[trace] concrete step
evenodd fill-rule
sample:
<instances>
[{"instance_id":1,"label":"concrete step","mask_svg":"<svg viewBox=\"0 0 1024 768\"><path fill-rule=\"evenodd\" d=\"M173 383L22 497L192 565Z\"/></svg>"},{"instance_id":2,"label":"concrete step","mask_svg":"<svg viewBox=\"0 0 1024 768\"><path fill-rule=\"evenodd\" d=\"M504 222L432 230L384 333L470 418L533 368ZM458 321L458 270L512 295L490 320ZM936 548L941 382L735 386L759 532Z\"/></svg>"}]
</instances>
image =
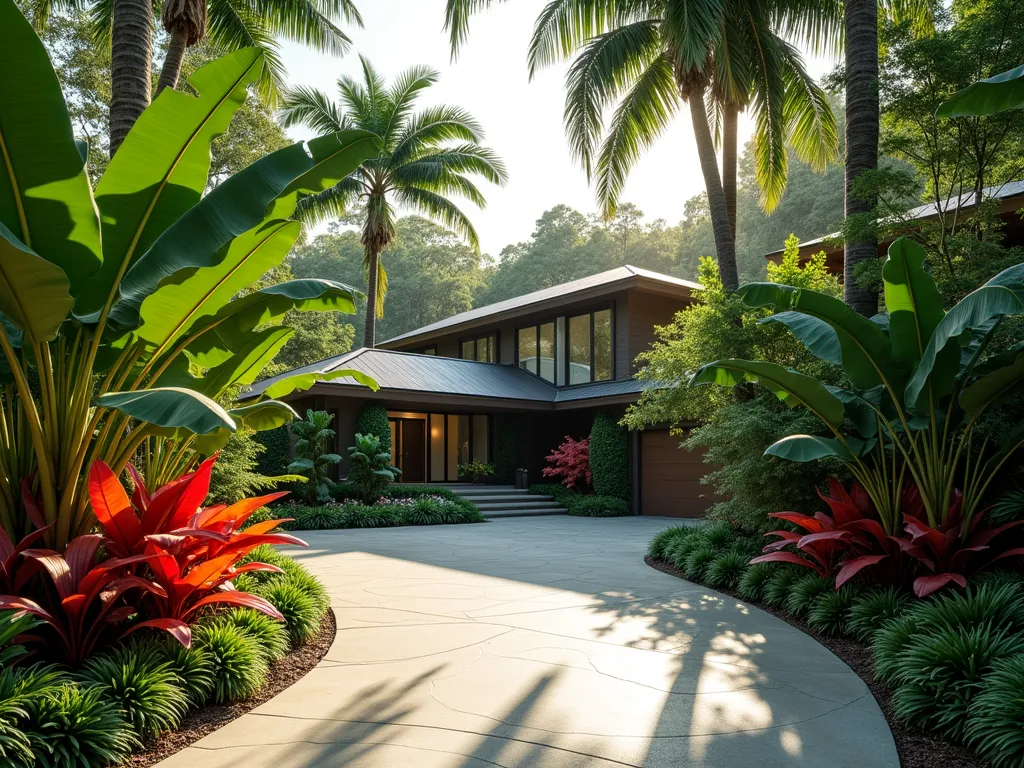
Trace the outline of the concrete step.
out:
<instances>
[{"instance_id":1,"label":"concrete step","mask_svg":"<svg viewBox=\"0 0 1024 768\"><path fill-rule=\"evenodd\" d=\"M512 502L482 502L478 503L474 502L479 509L483 510L488 509L507 508L512 509L521 508L526 509L558 507L559 505L553 499L540 497L528 497L528 499Z\"/></svg>"},{"instance_id":2,"label":"concrete step","mask_svg":"<svg viewBox=\"0 0 1024 768\"><path fill-rule=\"evenodd\" d=\"M548 496L525 494L499 494L458 494L462 497L475 503L518 503L522 501L528 501L548 499L552 498Z\"/></svg>"},{"instance_id":3,"label":"concrete step","mask_svg":"<svg viewBox=\"0 0 1024 768\"><path fill-rule=\"evenodd\" d=\"M562 508L558 508L550 510L528 510L483 512L483 516L487 519L540 516L561 515L567 514L566 510Z\"/></svg>"}]
</instances>

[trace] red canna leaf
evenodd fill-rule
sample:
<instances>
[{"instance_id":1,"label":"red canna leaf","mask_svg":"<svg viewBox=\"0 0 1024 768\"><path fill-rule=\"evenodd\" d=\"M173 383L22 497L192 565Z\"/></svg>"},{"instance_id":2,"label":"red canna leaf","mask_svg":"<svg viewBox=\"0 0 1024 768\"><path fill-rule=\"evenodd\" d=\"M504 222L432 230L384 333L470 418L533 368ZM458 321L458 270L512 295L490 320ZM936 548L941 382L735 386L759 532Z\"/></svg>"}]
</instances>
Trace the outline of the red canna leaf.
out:
<instances>
[{"instance_id":1,"label":"red canna leaf","mask_svg":"<svg viewBox=\"0 0 1024 768\"><path fill-rule=\"evenodd\" d=\"M102 541L102 537L95 534L87 534L76 537L68 545L64 554L64 558L69 567L73 584L76 588L93 566L97 552Z\"/></svg>"},{"instance_id":2,"label":"red canna leaf","mask_svg":"<svg viewBox=\"0 0 1024 768\"><path fill-rule=\"evenodd\" d=\"M134 487L131 497L132 503L141 515L145 513L151 501L149 492L146 487L144 478L130 462L126 468L132 480Z\"/></svg>"},{"instance_id":3,"label":"red canna leaf","mask_svg":"<svg viewBox=\"0 0 1024 768\"><path fill-rule=\"evenodd\" d=\"M188 483L183 493L165 521L165 529L170 530L185 527L200 508L202 503L208 495L212 468L217 458L217 454L215 454L202 462Z\"/></svg>"},{"instance_id":4,"label":"red canna leaf","mask_svg":"<svg viewBox=\"0 0 1024 768\"><path fill-rule=\"evenodd\" d=\"M76 592L76 584L72 579L71 569L63 557L55 551L46 549L26 549L21 554L25 557L30 559L44 569L49 576L57 590L58 594L62 600L70 596Z\"/></svg>"},{"instance_id":5,"label":"red canna leaf","mask_svg":"<svg viewBox=\"0 0 1024 768\"><path fill-rule=\"evenodd\" d=\"M913 588L914 594L919 598L925 597L952 582L957 584L963 588L966 588L966 579L960 574L946 572L942 573L919 577L914 581Z\"/></svg>"},{"instance_id":6,"label":"red canna leaf","mask_svg":"<svg viewBox=\"0 0 1024 768\"><path fill-rule=\"evenodd\" d=\"M200 515L199 525L203 526L226 521L234 521L236 528L243 524L253 512L289 494L285 491L242 500L236 503L221 509L215 513L211 513L212 507L205 510Z\"/></svg>"},{"instance_id":7,"label":"red canna leaf","mask_svg":"<svg viewBox=\"0 0 1024 768\"><path fill-rule=\"evenodd\" d=\"M44 516L39 508L37 501L31 490L32 475L22 479L21 488L22 501L26 514L30 521L36 529L42 529L47 527Z\"/></svg>"},{"instance_id":8,"label":"red canna leaf","mask_svg":"<svg viewBox=\"0 0 1024 768\"><path fill-rule=\"evenodd\" d=\"M816 532L825 530L831 526L822 521L809 516L794 512L782 512L778 513L772 513L767 516L787 521L799 526L810 532Z\"/></svg>"},{"instance_id":9,"label":"red canna leaf","mask_svg":"<svg viewBox=\"0 0 1024 768\"><path fill-rule=\"evenodd\" d=\"M121 546L126 553L133 551L142 535L141 526L121 483L111 469L103 461L95 461L91 466L88 477L88 489L93 511L107 536Z\"/></svg>"},{"instance_id":10,"label":"red canna leaf","mask_svg":"<svg viewBox=\"0 0 1024 768\"><path fill-rule=\"evenodd\" d=\"M188 488L194 475L193 473L189 473L156 490L151 496L150 502L145 513L142 517L142 529L144 534L152 534L164 530L164 524Z\"/></svg>"},{"instance_id":11,"label":"red canna leaf","mask_svg":"<svg viewBox=\"0 0 1024 768\"><path fill-rule=\"evenodd\" d=\"M266 614L276 619L283 621L283 616L271 603L264 598L249 593L234 591L225 591L206 596L195 603L185 615L189 615L202 607L219 603L248 607Z\"/></svg>"},{"instance_id":12,"label":"red canna leaf","mask_svg":"<svg viewBox=\"0 0 1024 768\"><path fill-rule=\"evenodd\" d=\"M231 569L232 575L255 571L278 573L286 573L283 569L278 566L270 564L258 562L251 562Z\"/></svg>"},{"instance_id":13,"label":"red canna leaf","mask_svg":"<svg viewBox=\"0 0 1024 768\"><path fill-rule=\"evenodd\" d=\"M156 628L167 632L186 648L191 648L192 635L191 630L187 623L176 619L163 618L144 621L134 625L122 635L122 638L127 636L142 628Z\"/></svg>"},{"instance_id":14,"label":"red canna leaf","mask_svg":"<svg viewBox=\"0 0 1024 768\"><path fill-rule=\"evenodd\" d=\"M750 564L769 562L781 562L794 564L809 568L824 576L825 574L820 566L810 561L791 552L774 552L753 558L750 562Z\"/></svg>"},{"instance_id":15,"label":"red canna leaf","mask_svg":"<svg viewBox=\"0 0 1024 768\"><path fill-rule=\"evenodd\" d=\"M844 562L837 575L836 580L836 588L838 589L861 570L867 567L874 565L888 557L888 555L871 555L867 556L863 556Z\"/></svg>"}]
</instances>

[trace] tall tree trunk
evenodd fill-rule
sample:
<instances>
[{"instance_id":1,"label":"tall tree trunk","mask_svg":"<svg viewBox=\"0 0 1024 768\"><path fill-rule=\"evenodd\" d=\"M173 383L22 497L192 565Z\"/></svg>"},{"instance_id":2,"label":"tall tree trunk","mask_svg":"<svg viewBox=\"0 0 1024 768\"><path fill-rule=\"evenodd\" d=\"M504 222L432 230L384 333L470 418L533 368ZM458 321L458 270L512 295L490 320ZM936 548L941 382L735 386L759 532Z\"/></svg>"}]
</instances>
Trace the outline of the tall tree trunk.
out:
<instances>
[{"instance_id":1,"label":"tall tree trunk","mask_svg":"<svg viewBox=\"0 0 1024 768\"><path fill-rule=\"evenodd\" d=\"M167 52L161 71L156 92L158 96L165 87L175 88L180 77L184 55L187 45L187 31L182 28L176 28L171 34Z\"/></svg>"},{"instance_id":2,"label":"tall tree trunk","mask_svg":"<svg viewBox=\"0 0 1024 768\"><path fill-rule=\"evenodd\" d=\"M738 142L738 120L739 108L734 104L728 103L723 106L722 175L723 187L728 214L731 234L735 248L737 219L737 164Z\"/></svg>"},{"instance_id":3,"label":"tall tree trunk","mask_svg":"<svg viewBox=\"0 0 1024 768\"><path fill-rule=\"evenodd\" d=\"M151 101L151 91L152 29L153 25L152 0L113 0L113 12L111 36L111 94L110 117L110 155L114 155L132 126Z\"/></svg>"},{"instance_id":4,"label":"tall tree trunk","mask_svg":"<svg viewBox=\"0 0 1024 768\"><path fill-rule=\"evenodd\" d=\"M375 347L375 334L378 278L379 264L379 252L367 246L366 253L368 265L367 274L367 292L363 346L371 349Z\"/></svg>"},{"instance_id":5,"label":"tall tree trunk","mask_svg":"<svg viewBox=\"0 0 1024 768\"><path fill-rule=\"evenodd\" d=\"M739 285L738 272L734 241L731 231L729 214L704 100L704 87L694 88L686 95L688 102L709 204L720 274L725 288L729 291L735 291Z\"/></svg>"},{"instance_id":6,"label":"tall tree trunk","mask_svg":"<svg viewBox=\"0 0 1024 768\"><path fill-rule=\"evenodd\" d=\"M845 215L862 217L874 208L875 200L854 195L854 186L860 174L877 169L879 136L878 51L878 18L877 0L845 0L846 138L845 191ZM854 276L855 266L877 258L877 240L873 237L846 238L844 264L844 301L865 317L874 315L878 308L878 295L876 291L858 286Z\"/></svg>"}]
</instances>

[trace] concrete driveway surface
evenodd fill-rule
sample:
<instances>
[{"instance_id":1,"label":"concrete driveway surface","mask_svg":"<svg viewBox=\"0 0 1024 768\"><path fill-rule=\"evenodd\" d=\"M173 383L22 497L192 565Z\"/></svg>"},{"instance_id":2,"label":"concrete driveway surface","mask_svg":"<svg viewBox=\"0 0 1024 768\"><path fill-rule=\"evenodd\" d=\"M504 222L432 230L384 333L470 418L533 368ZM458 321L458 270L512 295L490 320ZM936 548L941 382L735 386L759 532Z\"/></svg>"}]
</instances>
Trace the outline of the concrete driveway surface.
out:
<instances>
[{"instance_id":1,"label":"concrete driveway surface","mask_svg":"<svg viewBox=\"0 0 1024 768\"><path fill-rule=\"evenodd\" d=\"M672 520L653 518L599 519L544 517L497 520L488 524L306 533L310 548L296 555L327 584L337 618L338 636L324 660L303 679L267 703L159 764L163 768L295 768L313 766L408 768L699 766L734 768L777 766L896 768L899 764L891 733L868 688L844 663L808 636L772 616L739 601L650 569L642 560L649 539Z\"/></svg>"}]
</instances>

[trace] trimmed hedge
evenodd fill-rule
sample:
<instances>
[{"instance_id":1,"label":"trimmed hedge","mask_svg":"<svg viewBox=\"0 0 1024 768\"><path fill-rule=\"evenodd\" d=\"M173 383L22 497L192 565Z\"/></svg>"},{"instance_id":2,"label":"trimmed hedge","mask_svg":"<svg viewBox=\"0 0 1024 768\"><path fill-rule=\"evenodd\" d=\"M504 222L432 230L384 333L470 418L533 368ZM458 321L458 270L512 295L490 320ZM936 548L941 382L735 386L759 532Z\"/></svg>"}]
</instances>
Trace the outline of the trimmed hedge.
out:
<instances>
[{"instance_id":1,"label":"trimmed hedge","mask_svg":"<svg viewBox=\"0 0 1024 768\"><path fill-rule=\"evenodd\" d=\"M393 503L367 506L357 502L341 502L319 506L291 505L282 505L275 508L275 516L295 518L292 522L284 523L281 527L288 530L316 530L391 527L409 525L434 525L484 522L484 517L472 503L460 498L449 499L427 493L420 493L403 498L392 497Z\"/></svg>"},{"instance_id":2,"label":"trimmed hedge","mask_svg":"<svg viewBox=\"0 0 1024 768\"><path fill-rule=\"evenodd\" d=\"M593 487L596 495L614 497L627 502L630 496L629 451L627 430L618 424L610 414L602 412L597 414L594 420L590 437L589 461Z\"/></svg>"},{"instance_id":3,"label":"trimmed hedge","mask_svg":"<svg viewBox=\"0 0 1024 768\"><path fill-rule=\"evenodd\" d=\"M257 432L253 434L252 439L261 444L266 450L258 457L255 468L255 473L269 477L274 477L285 473L288 465L292 460L290 453L290 441L289 430L287 426L282 426L275 429Z\"/></svg>"},{"instance_id":4,"label":"trimmed hedge","mask_svg":"<svg viewBox=\"0 0 1024 768\"><path fill-rule=\"evenodd\" d=\"M624 516L630 514L628 503L621 498L597 494L581 494L576 491L568 489L559 484L547 483L532 484L527 491L531 494L551 496L554 500L564 507L569 515L577 516L598 517Z\"/></svg>"},{"instance_id":5,"label":"trimmed hedge","mask_svg":"<svg viewBox=\"0 0 1024 768\"><path fill-rule=\"evenodd\" d=\"M380 448L382 452L391 452L391 432L386 408L379 404L371 403L364 406L357 420L355 427L355 434L372 434L378 436L381 442Z\"/></svg>"}]
</instances>

